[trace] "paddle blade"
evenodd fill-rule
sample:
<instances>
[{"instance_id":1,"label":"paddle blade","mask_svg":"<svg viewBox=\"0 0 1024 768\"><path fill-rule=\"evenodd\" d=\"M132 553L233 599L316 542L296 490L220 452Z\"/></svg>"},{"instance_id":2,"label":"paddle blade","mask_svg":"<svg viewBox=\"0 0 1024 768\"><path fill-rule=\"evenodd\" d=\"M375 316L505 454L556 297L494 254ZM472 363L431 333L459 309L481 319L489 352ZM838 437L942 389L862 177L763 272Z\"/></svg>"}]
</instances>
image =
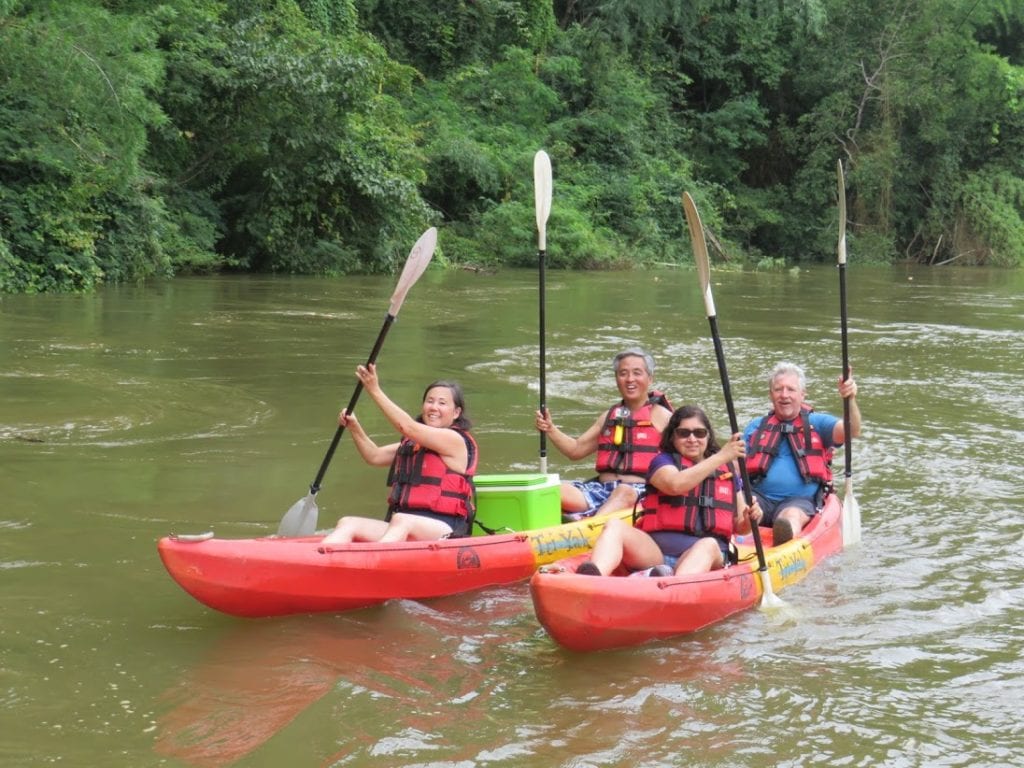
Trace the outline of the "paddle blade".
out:
<instances>
[{"instance_id":1,"label":"paddle blade","mask_svg":"<svg viewBox=\"0 0 1024 768\"><path fill-rule=\"evenodd\" d=\"M844 546L850 546L861 542L861 515L859 504L854 495L852 485L852 479L848 477L845 482L843 501L843 508L842 533Z\"/></svg>"},{"instance_id":2,"label":"paddle blade","mask_svg":"<svg viewBox=\"0 0 1024 768\"><path fill-rule=\"evenodd\" d=\"M716 315L710 280L710 266L703 226L695 204L689 193L684 192L682 196L683 207L691 237L692 246L705 306L707 318L715 317Z\"/></svg>"},{"instance_id":3,"label":"paddle blade","mask_svg":"<svg viewBox=\"0 0 1024 768\"><path fill-rule=\"evenodd\" d=\"M552 201L552 172L550 159L546 152L540 150L535 154L534 165L535 198L538 235L538 251L546 251L546 224L550 213Z\"/></svg>"},{"instance_id":4,"label":"paddle blade","mask_svg":"<svg viewBox=\"0 0 1024 768\"><path fill-rule=\"evenodd\" d=\"M770 575L767 570L762 570L758 572L760 576L763 590L760 606L758 606L762 609L781 608L787 605L782 599L775 594Z\"/></svg>"},{"instance_id":5,"label":"paddle blade","mask_svg":"<svg viewBox=\"0 0 1024 768\"><path fill-rule=\"evenodd\" d=\"M276 535L284 537L297 537L313 535L316 529L318 514L318 508L315 501L315 495L310 493L296 502L286 513L282 519Z\"/></svg>"},{"instance_id":6,"label":"paddle blade","mask_svg":"<svg viewBox=\"0 0 1024 768\"><path fill-rule=\"evenodd\" d=\"M846 204L845 181L843 169L841 160L837 160L838 199L839 211L839 233L837 250L838 258L837 265L845 265L847 260L846 237Z\"/></svg>"},{"instance_id":7,"label":"paddle blade","mask_svg":"<svg viewBox=\"0 0 1024 768\"><path fill-rule=\"evenodd\" d=\"M437 242L437 228L431 227L425 231L417 241L410 252L391 299L389 310L389 316L396 317L409 290L423 273L431 261Z\"/></svg>"}]
</instances>

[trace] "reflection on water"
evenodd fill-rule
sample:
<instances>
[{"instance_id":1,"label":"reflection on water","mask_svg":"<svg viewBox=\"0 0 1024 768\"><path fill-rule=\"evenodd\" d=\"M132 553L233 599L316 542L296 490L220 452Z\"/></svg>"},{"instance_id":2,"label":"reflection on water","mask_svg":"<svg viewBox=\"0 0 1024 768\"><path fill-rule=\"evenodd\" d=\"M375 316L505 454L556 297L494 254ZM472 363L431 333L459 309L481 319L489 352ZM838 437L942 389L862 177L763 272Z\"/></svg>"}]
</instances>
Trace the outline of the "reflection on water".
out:
<instances>
[{"instance_id":1,"label":"reflection on water","mask_svg":"<svg viewBox=\"0 0 1024 768\"><path fill-rule=\"evenodd\" d=\"M459 764L464 761L558 764L574 755L590 754L598 762L629 760L634 748L652 737L693 738L700 733L676 734L678 721L696 718L693 691L704 697L721 687L744 683L744 665L731 660L717 665L711 675L698 660L715 649L707 639L697 639L680 649L576 657L553 648L528 619L529 599L524 585L422 604L401 602L344 617L312 617L276 622L247 622L234 628L162 698L170 709L160 718L156 749L159 754L206 766L228 765L251 753L274 752L269 742L286 727L318 736L324 719L336 726L309 752L322 765L360 765L379 758L393 764Z\"/></svg>"},{"instance_id":2,"label":"reflection on water","mask_svg":"<svg viewBox=\"0 0 1024 768\"><path fill-rule=\"evenodd\" d=\"M424 703L458 705L462 714L451 727L466 727L466 717L477 709L464 706L486 694L487 652L500 638L494 630L521 616L525 607L523 590L485 591L467 603L454 598L423 604L400 602L339 617L299 617L281 621L247 622L231 627L203 659L162 697L172 709L161 717L156 752L198 765L225 766L260 747L332 690L346 710L340 714L351 734L346 741L346 753L358 745L374 755L396 751L404 740L390 737L369 741L369 733L383 723L390 729L405 722L409 733L424 725L415 713ZM355 710L361 705L388 711L383 721Z\"/></svg>"},{"instance_id":3,"label":"reflection on water","mask_svg":"<svg viewBox=\"0 0 1024 768\"><path fill-rule=\"evenodd\" d=\"M753 610L690 637L626 651L576 656L553 645L533 617L525 584L426 603L399 602L348 615L242 622L213 614L176 588L158 561L154 541L172 530L247 537L274 531L283 513L308 489L386 309L394 281L382 278L310 279L210 278L111 289L92 296L5 297L0 305L0 601L0 763L13 766L78 765L564 766L989 766L1017 765L1023 720L1012 703L1024 699L1024 596L1018 555L1024 540L1019 470L1024 426L1024 275L980 270L849 270L851 359L860 384L866 434L853 445L853 478L864 519L864 540L782 594L791 610L781 617ZM497 275L427 273L411 293L380 357L381 380L398 403L415 405L427 380L450 376L463 382L481 450L482 472L528 471L537 467L536 275L506 271ZM642 341L657 358L656 382L676 405L695 401L726 423L714 353L693 273L549 274L547 395L556 421L574 435L589 426L614 391L609 362L622 346ZM837 413L834 382L841 370L835 270L790 273L714 275L715 296L737 411L742 421L766 411L766 370L782 357L805 365L815 406ZM380 514L385 500L384 471L361 464L347 439L338 449L318 499L324 524L343 513ZM359 412L371 435L387 439L392 430L366 401ZM587 477L592 467L550 456L550 467L568 477Z\"/></svg>"},{"instance_id":4,"label":"reflection on water","mask_svg":"<svg viewBox=\"0 0 1024 768\"><path fill-rule=\"evenodd\" d=\"M391 660L391 655L379 656L373 634L350 621L345 623L276 625L271 623L236 626L214 647L202 664L189 671L162 699L171 709L161 717L155 748L158 754L177 757L195 765L226 766L259 747L330 690L354 664L358 674L370 674L376 659Z\"/></svg>"}]
</instances>

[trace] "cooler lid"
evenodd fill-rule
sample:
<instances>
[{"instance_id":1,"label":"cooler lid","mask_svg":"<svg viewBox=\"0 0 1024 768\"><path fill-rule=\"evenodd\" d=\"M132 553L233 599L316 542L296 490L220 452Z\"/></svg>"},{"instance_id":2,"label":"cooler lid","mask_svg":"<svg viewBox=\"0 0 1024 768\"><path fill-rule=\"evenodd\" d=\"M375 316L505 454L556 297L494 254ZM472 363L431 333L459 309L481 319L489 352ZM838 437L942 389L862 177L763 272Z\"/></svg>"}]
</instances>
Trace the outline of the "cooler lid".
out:
<instances>
[{"instance_id":1,"label":"cooler lid","mask_svg":"<svg viewBox=\"0 0 1024 768\"><path fill-rule=\"evenodd\" d=\"M503 486L532 486L543 485L547 482L548 476L540 473L525 473L517 474L511 473L507 474L475 475L473 482L479 488Z\"/></svg>"}]
</instances>

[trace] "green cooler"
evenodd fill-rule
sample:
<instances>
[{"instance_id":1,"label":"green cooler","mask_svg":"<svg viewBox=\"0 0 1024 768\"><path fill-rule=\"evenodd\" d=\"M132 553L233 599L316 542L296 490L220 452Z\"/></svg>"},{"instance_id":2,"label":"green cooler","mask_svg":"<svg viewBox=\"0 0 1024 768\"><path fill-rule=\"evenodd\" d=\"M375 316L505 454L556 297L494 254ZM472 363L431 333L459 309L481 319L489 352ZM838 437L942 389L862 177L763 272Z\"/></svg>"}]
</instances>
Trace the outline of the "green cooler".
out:
<instances>
[{"instance_id":1,"label":"green cooler","mask_svg":"<svg viewBox=\"0 0 1024 768\"><path fill-rule=\"evenodd\" d=\"M477 503L476 519L489 528L499 532L519 532L557 525L561 523L560 483L558 474L510 474L478 475L474 477ZM474 525L474 535L484 535L485 531Z\"/></svg>"}]
</instances>

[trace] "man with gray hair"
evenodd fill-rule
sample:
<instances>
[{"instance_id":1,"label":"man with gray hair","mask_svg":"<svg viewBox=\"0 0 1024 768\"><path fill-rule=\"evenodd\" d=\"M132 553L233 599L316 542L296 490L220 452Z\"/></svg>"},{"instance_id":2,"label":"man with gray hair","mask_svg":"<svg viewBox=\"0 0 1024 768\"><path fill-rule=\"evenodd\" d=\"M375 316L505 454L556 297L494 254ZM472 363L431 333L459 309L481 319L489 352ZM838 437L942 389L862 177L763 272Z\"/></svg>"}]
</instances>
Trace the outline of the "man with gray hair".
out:
<instances>
[{"instance_id":1,"label":"man with gray hair","mask_svg":"<svg viewBox=\"0 0 1024 768\"><path fill-rule=\"evenodd\" d=\"M761 525L772 527L774 545L788 541L802 529L821 508L825 490L830 488L832 480L831 463L834 447L845 443L844 419L815 411L806 404L806 382L804 371L794 363L780 362L773 369L768 380L772 411L766 416L753 420L743 434L747 445L746 463L754 495L764 513ZM859 437L861 432L861 415L856 400L857 386L851 375L847 380L839 379L838 393L844 399L849 399L851 437Z\"/></svg>"},{"instance_id":2,"label":"man with gray hair","mask_svg":"<svg viewBox=\"0 0 1024 768\"><path fill-rule=\"evenodd\" d=\"M631 348L618 353L613 360L613 368L621 400L599 415L593 425L577 438L570 437L554 426L549 410L536 412L535 425L567 459L578 461L596 452L596 477L588 481L563 481L561 488L561 503L564 520L571 521L632 507L643 497L647 469L659 449L661 434L671 415L671 407L663 394L652 390L654 366L653 358L641 348Z\"/></svg>"}]
</instances>

